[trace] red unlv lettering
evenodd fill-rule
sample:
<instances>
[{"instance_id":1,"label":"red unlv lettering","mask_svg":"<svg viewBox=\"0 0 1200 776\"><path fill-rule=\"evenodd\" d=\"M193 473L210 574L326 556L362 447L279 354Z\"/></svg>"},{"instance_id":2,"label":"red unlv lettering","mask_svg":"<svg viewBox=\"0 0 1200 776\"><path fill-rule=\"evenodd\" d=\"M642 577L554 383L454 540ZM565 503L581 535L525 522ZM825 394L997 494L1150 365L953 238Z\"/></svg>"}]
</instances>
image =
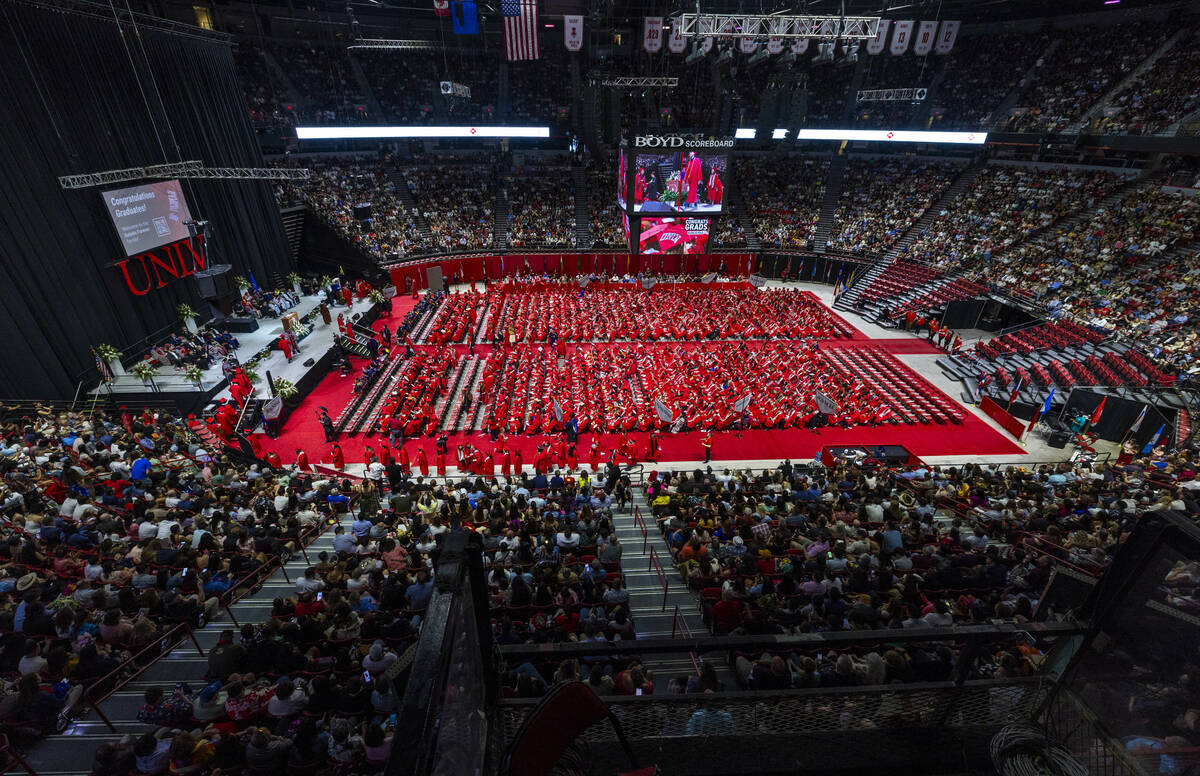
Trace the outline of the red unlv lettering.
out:
<instances>
[{"instance_id":1,"label":"red unlv lettering","mask_svg":"<svg viewBox=\"0 0 1200 776\"><path fill-rule=\"evenodd\" d=\"M189 276L205 268L206 264L204 255L202 237L199 235L162 246L154 251L141 253L117 263L127 287L134 295L143 296L153 290L166 286L170 281Z\"/></svg>"}]
</instances>

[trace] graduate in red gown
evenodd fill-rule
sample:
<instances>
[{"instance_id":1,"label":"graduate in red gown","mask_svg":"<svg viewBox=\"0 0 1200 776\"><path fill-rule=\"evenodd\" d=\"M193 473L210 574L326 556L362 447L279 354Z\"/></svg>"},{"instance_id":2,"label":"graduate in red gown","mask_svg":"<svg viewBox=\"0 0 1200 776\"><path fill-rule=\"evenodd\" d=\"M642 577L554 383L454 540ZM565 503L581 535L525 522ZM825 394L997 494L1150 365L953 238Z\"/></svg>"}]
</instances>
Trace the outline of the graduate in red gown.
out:
<instances>
[{"instance_id":1,"label":"graduate in red gown","mask_svg":"<svg viewBox=\"0 0 1200 776\"><path fill-rule=\"evenodd\" d=\"M520 448L514 451L513 456L514 476L519 477L521 476L523 469L523 457Z\"/></svg>"},{"instance_id":2,"label":"graduate in red gown","mask_svg":"<svg viewBox=\"0 0 1200 776\"><path fill-rule=\"evenodd\" d=\"M402 446L399 450L398 455L398 461L401 468L405 473L410 473L410 459L406 447Z\"/></svg>"},{"instance_id":3,"label":"graduate in red gown","mask_svg":"<svg viewBox=\"0 0 1200 776\"><path fill-rule=\"evenodd\" d=\"M708 180L707 189L708 199L711 204L719 204L722 202L723 186L718 172L714 166Z\"/></svg>"},{"instance_id":4,"label":"graduate in red gown","mask_svg":"<svg viewBox=\"0 0 1200 776\"><path fill-rule=\"evenodd\" d=\"M652 462L658 462L660 450L660 441L661 435L656 431L652 431L649 436L647 448L647 461Z\"/></svg>"},{"instance_id":5,"label":"graduate in red gown","mask_svg":"<svg viewBox=\"0 0 1200 776\"><path fill-rule=\"evenodd\" d=\"M277 343L284 354L288 362L291 362L293 356L292 345L286 334L281 336Z\"/></svg>"},{"instance_id":6,"label":"graduate in red gown","mask_svg":"<svg viewBox=\"0 0 1200 776\"><path fill-rule=\"evenodd\" d=\"M417 460L418 468L422 476L429 476L429 464L426 452L423 447L419 447L417 454Z\"/></svg>"},{"instance_id":7,"label":"graduate in red gown","mask_svg":"<svg viewBox=\"0 0 1200 776\"><path fill-rule=\"evenodd\" d=\"M597 439L593 438L590 449L589 458L590 467L593 472L597 472L599 468L600 452L600 447Z\"/></svg>"},{"instance_id":8,"label":"graduate in red gown","mask_svg":"<svg viewBox=\"0 0 1200 776\"><path fill-rule=\"evenodd\" d=\"M341 287L341 294L348 308L351 307L353 300L353 292L351 286L347 283L343 283Z\"/></svg>"},{"instance_id":9,"label":"graduate in red gown","mask_svg":"<svg viewBox=\"0 0 1200 776\"><path fill-rule=\"evenodd\" d=\"M483 464L483 472L490 476L495 476L495 463L493 453L489 452L485 456Z\"/></svg>"},{"instance_id":10,"label":"graduate in red gown","mask_svg":"<svg viewBox=\"0 0 1200 776\"><path fill-rule=\"evenodd\" d=\"M578 457L575 444L568 449L568 456L567 461L568 469L572 471L579 469Z\"/></svg>"},{"instance_id":11,"label":"graduate in red gown","mask_svg":"<svg viewBox=\"0 0 1200 776\"><path fill-rule=\"evenodd\" d=\"M218 401L220 405L215 413L218 430L221 436L226 439L230 439L233 435L234 429L237 419L237 412L233 405L227 403L224 398Z\"/></svg>"},{"instance_id":12,"label":"graduate in red gown","mask_svg":"<svg viewBox=\"0 0 1200 776\"><path fill-rule=\"evenodd\" d=\"M364 463L369 465L371 463L378 460L378 457L373 448L369 445L365 445L364 450Z\"/></svg>"},{"instance_id":13,"label":"graduate in red gown","mask_svg":"<svg viewBox=\"0 0 1200 776\"><path fill-rule=\"evenodd\" d=\"M296 465L301 471L308 472L312 472L307 454L301 449L297 448L296 451L297 458L296 459Z\"/></svg>"},{"instance_id":14,"label":"graduate in red gown","mask_svg":"<svg viewBox=\"0 0 1200 776\"><path fill-rule=\"evenodd\" d=\"M446 460L444 452L438 452L436 456L436 468L439 476L445 476L447 472Z\"/></svg>"},{"instance_id":15,"label":"graduate in red gown","mask_svg":"<svg viewBox=\"0 0 1200 776\"><path fill-rule=\"evenodd\" d=\"M507 450L502 450L501 469L501 474L506 478L511 477L512 463L512 458L511 453Z\"/></svg>"},{"instance_id":16,"label":"graduate in red gown","mask_svg":"<svg viewBox=\"0 0 1200 776\"><path fill-rule=\"evenodd\" d=\"M682 178L682 184L686 186L687 194L686 205L693 206L697 204L697 190L699 182L702 180L702 165L700 159L696 157L695 151L690 151L688 160L685 165Z\"/></svg>"},{"instance_id":17,"label":"graduate in red gown","mask_svg":"<svg viewBox=\"0 0 1200 776\"><path fill-rule=\"evenodd\" d=\"M331 456L335 469L344 470L345 464L345 459L343 449L336 443L334 443L331 452Z\"/></svg>"},{"instance_id":18,"label":"graduate in red gown","mask_svg":"<svg viewBox=\"0 0 1200 776\"><path fill-rule=\"evenodd\" d=\"M391 449L386 442L381 442L379 453L379 462L385 466L389 465L393 462L393 458Z\"/></svg>"}]
</instances>

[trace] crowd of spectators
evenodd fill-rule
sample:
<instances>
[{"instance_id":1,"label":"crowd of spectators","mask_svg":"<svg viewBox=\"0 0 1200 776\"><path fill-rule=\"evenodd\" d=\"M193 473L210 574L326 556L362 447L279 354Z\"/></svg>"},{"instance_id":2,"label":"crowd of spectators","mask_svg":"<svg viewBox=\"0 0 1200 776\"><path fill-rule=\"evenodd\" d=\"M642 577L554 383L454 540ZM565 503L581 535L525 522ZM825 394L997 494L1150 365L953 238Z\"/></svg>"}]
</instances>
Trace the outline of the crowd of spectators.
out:
<instances>
[{"instance_id":1,"label":"crowd of spectators","mask_svg":"<svg viewBox=\"0 0 1200 776\"><path fill-rule=\"evenodd\" d=\"M508 199L509 219L507 239L509 247L574 247L576 240L573 177L571 168L564 164L528 162L514 172L504 183L504 195Z\"/></svg>"},{"instance_id":2,"label":"crowd of spectators","mask_svg":"<svg viewBox=\"0 0 1200 776\"><path fill-rule=\"evenodd\" d=\"M184 636L178 625L199 627L218 612L221 597L237 589L252 572L297 550L319 518L297 514L289 488L256 466L235 465L204 450L178 419L146 412L138 416L55 412L45 407L38 412L6 418L3 425L0 567L0 713L7 731L24 743L44 733L62 729L79 709L84 692L99 698Z\"/></svg>"},{"instance_id":3,"label":"crowd of spectators","mask_svg":"<svg viewBox=\"0 0 1200 776\"><path fill-rule=\"evenodd\" d=\"M780 248L808 248L817 223L829 164L826 160L795 157L776 158L759 155L740 155L736 161L744 206L750 218L757 237L764 246Z\"/></svg>"},{"instance_id":4,"label":"crowd of spectators","mask_svg":"<svg viewBox=\"0 0 1200 776\"><path fill-rule=\"evenodd\" d=\"M1000 254L974 271L981 279L1033 297L1056 315L1066 316L1094 329L1130 336L1184 373L1194 370L1196 330L1200 320L1200 257L1191 245L1200 229L1200 207L1193 197L1164 191L1160 182L1152 182L1142 186L1068 230L1059 231Z\"/></svg>"},{"instance_id":5,"label":"crowd of spectators","mask_svg":"<svg viewBox=\"0 0 1200 776\"><path fill-rule=\"evenodd\" d=\"M1049 36L1044 33L1005 33L987 32L979 35L960 36L947 59L945 74L931 98L941 110L932 115L931 129L977 129L990 127L997 119L993 112L1024 76L1049 45Z\"/></svg>"},{"instance_id":6,"label":"crowd of spectators","mask_svg":"<svg viewBox=\"0 0 1200 776\"><path fill-rule=\"evenodd\" d=\"M366 108L367 99L354 75L347 51L343 44L327 45L306 41L290 43L271 43L265 48L275 59L297 92L301 113L305 122L336 124L340 123L366 121L370 116Z\"/></svg>"},{"instance_id":7,"label":"crowd of spectators","mask_svg":"<svg viewBox=\"0 0 1200 776\"><path fill-rule=\"evenodd\" d=\"M1008 131L1026 132L1061 131L1080 118L1109 90L1127 76L1166 39L1175 26L1146 21L1105 26L1087 26L1073 27L1062 31L1057 48L1047 57L1031 83L1027 85L1017 103L1028 111L1008 121Z\"/></svg>"},{"instance_id":8,"label":"crowd of spectators","mask_svg":"<svg viewBox=\"0 0 1200 776\"><path fill-rule=\"evenodd\" d=\"M839 202L829 240L829 247L840 252L881 254L906 232L940 196L962 169L960 165L949 162L927 162L901 158L897 159L850 159L846 165Z\"/></svg>"},{"instance_id":9,"label":"crowd of spectators","mask_svg":"<svg viewBox=\"0 0 1200 776\"><path fill-rule=\"evenodd\" d=\"M464 156L460 157L438 157L437 163L405 168L404 173L432 237L433 245L424 247L436 250L461 250L490 247L493 237L493 212L495 197L496 174L494 166L486 156Z\"/></svg>"},{"instance_id":10,"label":"crowd of spectators","mask_svg":"<svg viewBox=\"0 0 1200 776\"><path fill-rule=\"evenodd\" d=\"M981 170L967 188L945 207L928 226L922 229L905 251L906 257L940 265L964 263L980 258L988 258L1029 235L1085 208L1093 206L1124 179L1116 174L1095 170L988 165Z\"/></svg>"},{"instance_id":11,"label":"crowd of spectators","mask_svg":"<svg viewBox=\"0 0 1200 776\"><path fill-rule=\"evenodd\" d=\"M1100 134L1158 134L1200 106L1200 38L1193 33L1179 41L1151 66L1120 91L1092 124L1090 131Z\"/></svg>"},{"instance_id":12,"label":"crowd of spectators","mask_svg":"<svg viewBox=\"0 0 1200 776\"><path fill-rule=\"evenodd\" d=\"M606 247L622 247L626 245L623 224L623 214L617 203L619 169L616 154L589 154L587 158L587 179L589 202L590 236L594 244Z\"/></svg>"},{"instance_id":13,"label":"crowd of spectators","mask_svg":"<svg viewBox=\"0 0 1200 776\"><path fill-rule=\"evenodd\" d=\"M368 158L315 159L304 159L302 164L310 170L309 181L285 184L279 188L281 204L295 200L304 201L315 214L370 256L388 258L425 249L416 215L407 212L388 174L388 167ZM354 207L364 203L371 205L371 217L367 219L355 218Z\"/></svg>"},{"instance_id":14,"label":"crowd of spectators","mask_svg":"<svg viewBox=\"0 0 1200 776\"><path fill-rule=\"evenodd\" d=\"M233 48L234 61L240 78L252 121L257 124L292 125L296 119L295 113L284 108L290 98L285 85L276 77L268 66L261 47L244 41Z\"/></svg>"},{"instance_id":15,"label":"crowd of spectators","mask_svg":"<svg viewBox=\"0 0 1200 776\"><path fill-rule=\"evenodd\" d=\"M566 52L561 46L548 46L541 49L541 59L534 61L521 61L508 63L509 104L507 120L515 124L523 124L568 126L570 120L571 98L571 75Z\"/></svg>"},{"instance_id":16,"label":"crowd of spectators","mask_svg":"<svg viewBox=\"0 0 1200 776\"><path fill-rule=\"evenodd\" d=\"M1085 574L1100 575L1141 513L1158 509L1200 510L1193 454L1124 458L1113 464L1057 464L1030 470L1014 466L892 467L863 462L825 466L783 464L779 470L760 473L703 470L662 475L646 487L655 520L668 540L674 560L689 587L701 594L714 633L801 633L889 628L921 628L1029 621L1055 562L1065 562Z\"/></svg>"}]
</instances>

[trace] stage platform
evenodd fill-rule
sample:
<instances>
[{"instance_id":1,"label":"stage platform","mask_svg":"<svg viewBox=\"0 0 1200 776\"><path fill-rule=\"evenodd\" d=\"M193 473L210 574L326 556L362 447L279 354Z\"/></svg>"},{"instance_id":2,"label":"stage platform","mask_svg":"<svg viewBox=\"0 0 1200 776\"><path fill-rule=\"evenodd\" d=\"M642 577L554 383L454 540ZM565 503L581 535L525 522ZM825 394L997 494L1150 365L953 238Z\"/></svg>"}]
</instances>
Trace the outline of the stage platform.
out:
<instances>
[{"instance_id":1,"label":"stage platform","mask_svg":"<svg viewBox=\"0 0 1200 776\"><path fill-rule=\"evenodd\" d=\"M305 367L304 362L310 358L317 359L329 349L337 333L336 318L339 313L346 314L346 306L331 307L332 324L325 326L319 315L313 316L311 333L300 342L300 350L289 364L282 351L274 350L255 367L262 380L255 384L255 398L269 398L266 376L268 371L275 378L297 383L314 367ZM151 387L132 374L120 375L110 382L90 391L88 395L102 393L130 394L143 393L206 393L210 401L231 397L219 361L205 371L200 387L184 378L182 369L169 366L160 368ZM254 332L233 332L239 343L235 354L240 364L277 342L283 331L281 318L259 318L258 327ZM295 312L302 318L317 308L324 296L312 295L302 297L299 303L287 312ZM368 299L354 301L350 315L367 312L373 305Z\"/></svg>"},{"instance_id":2,"label":"stage platform","mask_svg":"<svg viewBox=\"0 0 1200 776\"><path fill-rule=\"evenodd\" d=\"M835 312L862 334L829 343L830 347L852 348L876 345L915 371L965 411L962 424L907 424L809 430L804 428L731 430L714 434L712 467L769 468L784 460L811 460L829 446L902 445L926 463L997 463L1047 461L1064 458L1064 451L1045 449L1033 439L1030 448L1016 443L975 407L961 403L935 362L941 353L922 338L878 327L848 313ZM330 448L316 419L317 407L326 406L335 417L352 398L353 378L331 373L301 403L275 440L258 434L255 441L265 450L275 450L286 463L294 462L296 449L304 449L313 463L331 464ZM663 433L659 463L645 463L646 469L687 467L703 464L702 432ZM383 437L376 433L340 436L339 443L345 456L348 473L362 473L366 445L378 450ZM443 429L448 435L447 475L455 475L455 445L468 443L487 453L496 450L488 435L475 427L458 430ZM562 435L509 435L507 448L510 452L521 451L525 473L530 473L537 446L550 442L557 450ZM577 447L579 464L587 466L593 437L598 441L604 458L622 439L621 433L581 433ZM405 449L415 468L418 450L425 450L431 474L436 474L435 436L406 439ZM385 323L394 328L411 306L410 297L398 297L392 315L375 321L376 330ZM786 287L812 290L826 306L832 308L832 295L827 285L787 283ZM640 456L645 454L648 432L631 432L628 436L636 441ZM493 346L476 345L476 355L484 357ZM457 355L466 355L468 345L452 346ZM501 455L496 455L496 475L501 473ZM362 360L355 359L356 375Z\"/></svg>"}]
</instances>

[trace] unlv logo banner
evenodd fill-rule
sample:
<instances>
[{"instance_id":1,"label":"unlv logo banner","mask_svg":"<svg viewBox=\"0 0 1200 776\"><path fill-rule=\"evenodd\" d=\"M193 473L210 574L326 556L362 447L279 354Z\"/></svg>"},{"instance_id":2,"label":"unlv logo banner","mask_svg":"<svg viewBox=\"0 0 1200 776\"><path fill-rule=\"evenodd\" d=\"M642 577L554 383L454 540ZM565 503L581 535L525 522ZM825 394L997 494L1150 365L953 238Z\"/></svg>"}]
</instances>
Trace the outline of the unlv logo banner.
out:
<instances>
[{"instance_id":1,"label":"unlv logo banner","mask_svg":"<svg viewBox=\"0 0 1200 776\"><path fill-rule=\"evenodd\" d=\"M936 35L937 29L937 21L920 21L918 30L914 46L914 53L918 56L927 56L932 49Z\"/></svg>"},{"instance_id":2,"label":"unlv logo banner","mask_svg":"<svg viewBox=\"0 0 1200 776\"><path fill-rule=\"evenodd\" d=\"M894 25L893 30L890 48L891 55L902 55L907 52L909 47L914 25L914 20L897 20Z\"/></svg>"},{"instance_id":3,"label":"unlv logo banner","mask_svg":"<svg viewBox=\"0 0 1200 776\"><path fill-rule=\"evenodd\" d=\"M866 47L867 52L872 55L877 55L883 52L890 20L880 19L877 35L874 38L867 42Z\"/></svg>"},{"instance_id":4,"label":"unlv logo banner","mask_svg":"<svg viewBox=\"0 0 1200 776\"><path fill-rule=\"evenodd\" d=\"M577 51L581 50L583 41L583 15L564 15L564 38L565 48L570 51Z\"/></svg>"},{"instance_id":5,"label":"unlv logo banner","mask_svg":"<svg viewBox=\"0 0 1200 776\"><path fill-rule=\"evenodd\" d=\"M644 22L644 34L643 45L645 50L650 53L656 53L660 51L662 46L662 29L663 17L645 17Z\"/></svg>"},{"instance_id":6,"label":"unlv logo banner","mask_svg":"<svg viewBox=\"0 0 1200 776\"><path fill-rule=\"evenodd\" d=\"M948 20L942 22L935 47L935 52L940 55L948 54L953 48L960 26L961 22L957 20Z\"/></svg>"},{"instance_id":7,"label":"unlv logo banner","mask_svg":"<svg viewBox=\"0 0 1200 776\"><path fill-rule=\"evenodd\" d=\"M677 17L673 20L671 32L668 42L668 50L674 54L679 54L684 52L687 47L687 42L682 33L682 19Z\"/></svg>"}]
</instances>

